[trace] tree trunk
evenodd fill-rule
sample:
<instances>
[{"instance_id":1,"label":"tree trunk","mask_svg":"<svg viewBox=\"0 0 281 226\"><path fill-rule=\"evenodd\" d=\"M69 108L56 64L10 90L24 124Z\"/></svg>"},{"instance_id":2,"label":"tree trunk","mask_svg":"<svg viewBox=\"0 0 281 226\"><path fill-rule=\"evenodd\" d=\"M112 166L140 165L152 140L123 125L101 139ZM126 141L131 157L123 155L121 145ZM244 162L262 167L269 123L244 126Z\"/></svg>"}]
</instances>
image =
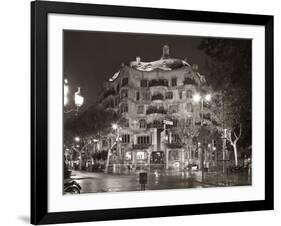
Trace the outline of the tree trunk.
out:
<instances>
[{"instance_id":1,"label":"tree trunk","mask_svg":"<svg viewBox=\"0 0 281 226\"><path fill-rule=\"evenodd\" d=\"M239 166L238 165L238 160L237 147L236 143L232 144L232 145L234 153L235 167Z\"/></svg>"}]
</instances>

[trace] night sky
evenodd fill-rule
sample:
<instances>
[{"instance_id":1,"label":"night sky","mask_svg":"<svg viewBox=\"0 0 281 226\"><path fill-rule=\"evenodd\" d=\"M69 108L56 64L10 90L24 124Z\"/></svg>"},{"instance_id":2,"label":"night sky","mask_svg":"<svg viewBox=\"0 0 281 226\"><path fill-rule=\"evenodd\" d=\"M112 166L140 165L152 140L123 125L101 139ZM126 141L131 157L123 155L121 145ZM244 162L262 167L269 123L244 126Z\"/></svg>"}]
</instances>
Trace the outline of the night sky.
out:
<instances>
[{"instance_id":1,"label":"night sky","mask_svg":"<svg viewBox=\"0 0 281 226\"><path fill-rule=\"evenodd\" d=\"M185 36L163 35L145 34L123 33L84 31L78 31L64 30L64 77L69 79L71 91L74 91L75 87L80 86L82 94L85 98L85 104L84 109L95 103L97 100L98 95L101 91L103 82L119 70L121 63L127 63L135 60L137 56L141 56L141 61L147 62L157 60L161 58L163 45L168 45L170 48L170 57L174 58L187 59L188 64L198 64L200 73L207 76L206 67L206 63L207 57L204 52L196 49L202 39L201 37Z\"/></svg>"}]
</instances>

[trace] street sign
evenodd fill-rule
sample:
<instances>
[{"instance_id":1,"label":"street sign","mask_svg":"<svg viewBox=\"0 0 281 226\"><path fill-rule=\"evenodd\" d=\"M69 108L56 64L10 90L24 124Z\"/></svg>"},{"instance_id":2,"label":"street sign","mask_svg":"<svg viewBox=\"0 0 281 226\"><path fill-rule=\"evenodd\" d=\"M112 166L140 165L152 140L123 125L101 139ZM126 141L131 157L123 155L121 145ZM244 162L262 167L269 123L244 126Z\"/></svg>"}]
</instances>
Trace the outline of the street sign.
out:
<instances>
[{"instance_id":1,"label":"street sign","mask_svg":"<svg viewBox=\"0 0 281 226\"><path fill-rule=\"evenodd\" d=\"M173 125L173 121L165 120L163 120L163 123L167 125Z\"/></svg>"}]
</instances>

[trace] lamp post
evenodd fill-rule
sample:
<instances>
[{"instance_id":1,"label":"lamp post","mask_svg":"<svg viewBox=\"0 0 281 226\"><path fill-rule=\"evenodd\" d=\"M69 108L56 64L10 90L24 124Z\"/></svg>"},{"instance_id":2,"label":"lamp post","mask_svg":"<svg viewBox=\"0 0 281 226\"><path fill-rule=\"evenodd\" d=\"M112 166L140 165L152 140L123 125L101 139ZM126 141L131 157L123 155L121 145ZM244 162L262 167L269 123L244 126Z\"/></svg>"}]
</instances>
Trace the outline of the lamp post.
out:
<instances>
[{"instance_id":1,"label":"lamp post","mask_svg":"<svg viewBox=\"0 0 281 226\"><path fill-rule=\"evenodd\" d=\"M207 94L203 96L202 96L199 94L195 94L193 97L193 101L196 103L200 103L200 111L201 129L203 128L204 114L204 102L210 102L212 97L211 94ZM203 141L201 146L201 143L198 143L198 149L200 146L201 152L201 164L202 178L202 182L204 182L204 154L205 156L204 149L204 143Z\"/></svg>"},{"instance_id":2,"label":"lamp post","mask_svg":"<svg viewBox=\"0 0 281 226\"><path fill-rule=\"evenodd\" d=\"M83 150L79 151L80 146L79 144L81 140L81 138L77 136L74 138L74 141L77 143L73 149L75 151L79 154L79 169L82 170L82 151Z\"/></svg>"},{"instance_id":3,"label":"lamp post","mask_svg":"<svg viewBox=\"0 0 281 226\"><path fill-rule=\"evenodd\" d=\"M74 94L74 103L75 107L70 107L69 109L69 97L70 93L69 84L67 79L64 79L64 106L65 108L64 113L69 113L74 112L78 113L79 109L80 108L81 108L84 102L84 98L81 94L81 90L79 86L77 90Z\"/></svg>"},{"instance_id":4,"label":"lamp post","mask_svg":"<svg viewBox=\"0 0 281 226\"><path fill-rule=\"evenodd\" d=\"M173 121L169 120L163 120L164 128L164 138L167 144L169 143L170 141L169 136L169 132L167 136L168 129L167 131L167 125L173 126L174 122L173 124ZM167 145L165 147L166 166L166 169L170 168L169 167L169 152L167 148Z\"/></svg>"},{"instance_id":5,"label":"lamp post","mask_svg":"<svg viewBox=\"0 0 281 226\"><path fill-rule=\"evenodd\" d=\"M116 144L118 149L118 144L120 140L120 129L121 127L117 124L113 123L115 124L112 124L112 129L117 132L115 133L117 134L115 142L112 144L108 151L106 165L105 169L105 173L108 173L108 169L109 165L110 157L112 155L111 151L114 146L115 146Z\"/></svg>"}]
</instances>

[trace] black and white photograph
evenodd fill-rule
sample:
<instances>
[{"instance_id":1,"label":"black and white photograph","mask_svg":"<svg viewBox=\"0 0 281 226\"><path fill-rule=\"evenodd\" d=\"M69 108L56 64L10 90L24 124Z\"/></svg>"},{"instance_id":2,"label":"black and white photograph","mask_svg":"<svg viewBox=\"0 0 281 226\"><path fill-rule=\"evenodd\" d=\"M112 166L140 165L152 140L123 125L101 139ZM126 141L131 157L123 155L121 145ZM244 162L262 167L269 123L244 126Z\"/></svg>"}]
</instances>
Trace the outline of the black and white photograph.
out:
<instances>
[{"instance_id":1,"label":"black and white photograph","mask_svg":"<svg viewBox=\"0 0 281 226\"><path fill-rule=\"evenodd\" d=\"M281 12L276 0L250 2L243 0L227 1L217 0L175 1L165 0L142 1L120 0L14 0L1 3L1 89L1 185L1 225L7 226L63 224L113 226L172 226L197 226L278 225L281 220L281 201L278 197L281 186L281 182L278 178L281 141L281 106L280 71L281 51L280 45L281 35Z\"/></svg>"},{"instance_id":2,"label":"black and white photograph","mask_svg":"<svg viewBox=\"0 0 281 226\"><path fill-rule=\"evenodd\" d=\"M214 187L252 186L252 148L252 40L243 38L206 37L194 36L73 30L63 30L63 121L63 194L142 191L170 189L206 189Z\"/></svg>"}]
</instances>

